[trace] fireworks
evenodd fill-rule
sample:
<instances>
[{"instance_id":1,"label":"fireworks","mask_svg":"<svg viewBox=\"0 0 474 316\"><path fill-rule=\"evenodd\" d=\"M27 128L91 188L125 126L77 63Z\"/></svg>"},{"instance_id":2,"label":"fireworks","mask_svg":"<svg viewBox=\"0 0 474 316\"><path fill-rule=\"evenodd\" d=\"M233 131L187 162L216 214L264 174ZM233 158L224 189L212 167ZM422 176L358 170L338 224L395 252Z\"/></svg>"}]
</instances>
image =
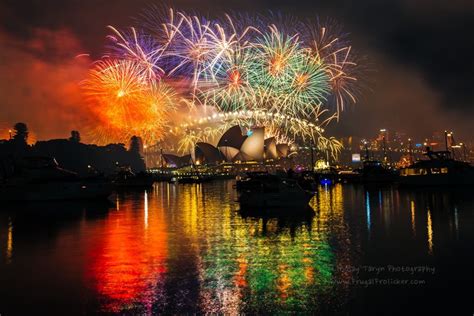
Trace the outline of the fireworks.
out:
<instances>
[{"instance_id":1,"label":"fireworks","mask_svg":"<svg viewBox=\"0 0 474 316\"><path fill-rule=\"evenodd\" d=\"M202 142L215 143L222 134L231 127L237 125L247 129L251 129L260 126L265 126L265 138L275 137L277 142L291 144L296 141L307 142L312 142L312 140L319 140L316 144L320 149L328 148L334 156L340 148L334 147L323 147L331 144L322 140L324 139L324 129L313 123L307 120L292 117L270 112L260 111L243 110L223 113L216 112L205 115L194 112L182 123L169 131L169 136L175 136L179 141L179 146L178 151L182 154L188 153L194 146L196 142Z\"/></svg>"},{"instance_id":2,"label":"fireworks","mask_svg":"<svg viewBox=\"0 0 474 316\"><path fill-rule=\"evenodd\" d=\"M159 10L146 11L143 25L123 32L111 26L109 57L94 64L88 79L83 82L84 90L95 113L113 138L123 139L132 135L142 136L149 142L160 141L171 130L183 130L183 124L188 126L181 142L183 151L197 141L203 141L232 124L264 126L275 136L288 142L299 140L306 141L310 139L322 147L337 151L340 146L334 139L322 137L322 128L337 118L347 103L356 103L355 90L357 66L353 61L352 49L343 36L319 22L304 24L293 20L285 24L281 18L263 19L238 18L234 20L228 14L216 20L169 9L166 14ZM188 123L176 122L172 114L179 104L188 104L179 108L180 113L193 111L198 108L211 109L216 117L222 119L219 128L211 127L191 131Z\"/></svg>"},{"instance_id":3,"label":"fireworks","mask_svg":"<svg viewBox=\"0 0 474 316\"><path fill-rule=\"evenodd\" d=\"M145 72L143 74L149 79L158 79L164 74L164 70L160 67L158 63L164 50L158 43L156 43L150 35L137 33L136 28L131 28L129 33L125 33L121 32L112 26L108 27L113 31L114 35L109 35L108 38L112 40L113 44L111 47L112 54L119 58L121 58L139 63Z\"/></svg>"},{"instance_id":4,"label":"fireworks","mask_svg":"<svg viewBox=\"0 0 474 316\"><path fill-rule=\"evenodd\" d=\"M115 141L126 142L132 135L139 135L148 143L161 140L164 136L163 132L170 121L171 112L175 106L174 93L166 84L158 81L149 80L147 70L140 62L129 60L121 60L105 59L96 63L90 74L89 78L83 82L83 88L89 100L93 111L101 121L98 131L98 142L106 142Z\"/></svg>"},{"instance_id":5,"label":"fireworks","mask_svg":"<svg viewBox=\"0 0 474 316\"><path fill-rule=\"evenodd\" d=\"M307 41L310 48L312 58L318 63L326 65L326 71L329 77L329 81L331 89L330 99L334 101L336 109L336 118L339 118L339 114L344 108L346 103L356 103L355 90L357 80L356 75L358 66L353 60L352 47L346 43L345 36L339 32L331 32L330 28L337 29L337 26L333 23L329 23L329 28L320 24L318 20L315 27L312 25L307 26L308 32Z\"/></svg>"}]
</instances>

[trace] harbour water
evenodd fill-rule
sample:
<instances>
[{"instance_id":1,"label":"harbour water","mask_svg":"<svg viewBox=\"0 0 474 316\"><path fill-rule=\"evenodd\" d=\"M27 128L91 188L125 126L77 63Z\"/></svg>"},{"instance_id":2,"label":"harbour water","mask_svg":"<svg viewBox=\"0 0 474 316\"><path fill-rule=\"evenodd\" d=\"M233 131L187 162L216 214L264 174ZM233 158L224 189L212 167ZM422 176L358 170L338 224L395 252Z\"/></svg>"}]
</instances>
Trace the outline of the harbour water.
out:
<instances>
[{"instance_id":1,"label":"harbour water","mask_svg":"<svg viewBox=\"0 0 474 316\"><path fill-rule=\"evenodd\" d=\"M365 312L369 314L398 314L402 312L433 312L448 308L454 312L473 312L472 292L464 290L473 281L474 197L471 190L400 190L392 187L374 188L341 184L320 188L310 203L315 214L303 215L288 210L288 216L274 218L240 213L233 181L217 181L209 183L180 185L157 182L149 191L119 193L104 203L63 202L59 203L11 204L0 205L0 315L162 314L205 313L210 312L230 314L281 313L289 312L351 315Z\"/></svg>"}]
</instances>

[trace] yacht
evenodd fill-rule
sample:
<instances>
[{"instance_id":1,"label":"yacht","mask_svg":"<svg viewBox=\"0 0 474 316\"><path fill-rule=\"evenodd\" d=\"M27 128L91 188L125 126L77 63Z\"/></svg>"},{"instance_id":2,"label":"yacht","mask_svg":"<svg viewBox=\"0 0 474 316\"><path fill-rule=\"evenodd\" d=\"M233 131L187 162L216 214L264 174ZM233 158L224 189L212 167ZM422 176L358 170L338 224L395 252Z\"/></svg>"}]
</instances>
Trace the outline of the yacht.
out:
<instances>
[{"instance_id":1,"label":"yacht","mask_svg":"<svg viewBox=\"0 0 474 316\"><path fill-rule=\"evenodd\" d=\"M308 204L312 197L311 193L306 191L293 179L283 178L273 175L266 174L268 175L259 175L246 181L246 185L240 190L239 204L243 207L266 207L270 208L291 207L292 209L305 208L310 206Z\"/></svg>"},{"instance_id":2,"label":"yacht","mask_svg":"<svg viewBox=\"0 0 474 316\"><path fill-rule=\"evenodd\" d=\"M408 167L400 169L399 184L402 186L453 186L474 185L474 167L467 162L453 159L450 151L431 151L429 146L425 154L429 159L419 160Z\"/></svg>"},{"instance_id":3,"label":"yacht","mask_svg":"<svg viewBox=\"0 0 474 316\"><path fill-rule=\"evenodd\" d=\"M261 182L268 178L271 175L267 172L245 172L247 173L237 175L236 178L236 182L235 186L238 192L246 190L247 191L256 188L258 189L261 185Z\"/></svg>"},{"instance_id":4,"label":"yacht","mask_svg":"<svg viewBox=\"0 0 474 316\"><path fill-rule=\"evenodd\" d=\"M120 167L113 181L116 188L120 189L127 188L127 189L134 188L140 189L145 188L151 188L155 180L152 175L144 172L136 173L133 172L130 167Z\"/></svg>"},{"instance_id":5,"label":"yacht","mask_svg":"<svg viewBox=\"0 0 474 316\"><path fill-rule=\"evenodd\" d=\"M368 148L366 143L365 148L366 154L362 164L362 168L354 170L359 174L359 181L365 184L386 184L391 183L396 181L397 175L397 171L391 168L385 163L381 161L375 159L371 159L370 157ZM384 159L386 163L386 159L385 148L384 150Z\"/></svg>"},{"instance_id":6,"label":"yacht","mask_svg":"<svg viewBox=\"0 0 474 316\"><path fill-rule=\"evenodd\" d=\"M390 183L395 182L397 176L397 172L393 169L389 168L380 161L376 160L364 160L362 168L357 170L360 175L360 181L367 184L376 183Z\"/></svg>"},{"instance_id":7,"label":"yacht","mask_svg":"<svg viewBox=\"0 0 474 316\"><path fill-rule=\"evenodd\" d=\"M60 168L55 159L50 157L25 157L12 164L12 172L0 180L0 201L37 201L56 200L89 199L106 198L112 193L112 185L100 175L91 175L87 177L79 177L76 173Z\"/></svg>"}]
</instances>

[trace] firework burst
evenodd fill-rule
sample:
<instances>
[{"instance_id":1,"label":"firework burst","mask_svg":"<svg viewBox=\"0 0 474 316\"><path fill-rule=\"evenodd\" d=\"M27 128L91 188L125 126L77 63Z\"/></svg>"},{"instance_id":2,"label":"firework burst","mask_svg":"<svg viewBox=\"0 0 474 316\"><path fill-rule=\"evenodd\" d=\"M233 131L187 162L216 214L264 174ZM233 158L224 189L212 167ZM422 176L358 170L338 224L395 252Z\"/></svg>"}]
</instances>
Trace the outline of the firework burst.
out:
<instances>
[{"instance_id":1,"label":"firework burst","mask_svg":"<svg viewBox=\"0 0 474 316\"><path fill-rule=\"evenodd\" d=\"M96 62L90 72L90 76L83 84L84 91L102 126L115 139L125 139L132 135L143 136L148 143L164 139L165 133L181 135L180 147L183 152L198 141L207 141L234 124L251 127L266 126L268 134L287 143L310 140L336 153L341 147L335 139L323 137L323 128L332 121L337 120L347 104L356 102L357 65L350 45L337 27L327 26L320 22L302 23L292 18L272 15L268 18L255 18L225 15L215 20L170 9L165 11L154 8L145 12L142 26L123 31L111 26L111 57ZM201 113L213 114L197 120L219 119L218 126L197 126L195 121L182 123L172 117L173 109L177 108L178 99L189 106L179 109L184 114L187 110L190 116L198 109L205 109Z\"/></svg>"},{"instance_id":2,"label":"firework burst","mask_svg":"<svg viewBox=\"0 0 474 316\"><path fill-rule=\"evenodd\" d=\"M164 50L151 36L143 33L139 33L136 29L132 27L129 32L121 32L112 26L108 27L113 31L114 35L109 35L108 38L112 41L111 50L114 57L121 59L130 60L139 63L144 69L144 74L149 80L161 78L165 72L160 66L160 60L163 54Z\"/></svg>"},{"instance_id":3,"label":"firework burst","mask_svg":"<svg viewBox=\"0 0 474 316\"><path fill-rule=\"evenodd\" d=\"M96 63L89 76L83 83L83 88L90 102L93 111L101 122L97 132L99 142L105 142L116 141L125 142L133 135L141 136L145 142L155 142L162 139L164 131L170 120L170 115L175 106L174 93L172 89L161 82L148 80L147 72L141 63L130 60L115 60L105 59Z\"/></svg>"},{"instance_id":4,"label":"firework burst","mask_svg":"<svg viewBox=\"0 0 474 316\"><path fill-rule=\"evenodd\" d=\"M306 41L310 49L312 58L318 63L326 65L326 70L329 80L331 91L329 98L335 105L337 115L334 117L339 119L339 113L344 110L345 105L351 103L356 103L356 95L355 91L357 80L356 76L358 65L354 61L352 49L345 38L346 36L338 31L331 31L331 29L339 29L334 23L327 22L328 27L319 22L321 21L317 21L306 25L307 33Z\"/></svg>"}]
</instances>

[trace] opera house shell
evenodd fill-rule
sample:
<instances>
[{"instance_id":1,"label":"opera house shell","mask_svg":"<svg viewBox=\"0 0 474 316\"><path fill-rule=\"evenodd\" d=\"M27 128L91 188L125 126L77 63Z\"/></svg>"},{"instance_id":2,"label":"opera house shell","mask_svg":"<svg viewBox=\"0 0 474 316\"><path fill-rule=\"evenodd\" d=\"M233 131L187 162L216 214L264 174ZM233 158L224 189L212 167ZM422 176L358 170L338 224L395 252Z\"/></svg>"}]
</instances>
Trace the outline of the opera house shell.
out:
<instances>
[{"instance_id":1,"label":"opera house shell","mask_svg":"<svg viewBox=\"0 0 474 316\"><path fill-rule=\"evenodd\" d=\"M273 160L287 157L289 153L289 148L288 144L277 144L274 137L264 139L264 127L256 128L249 131L248 135L243 135L241 127L237 125L232 127L225 132L218 141L217 146L202 142L196 143L194 152L190 155L180 157L175 155L167 154L163 154L164 159L168 165L178 167L189 165L191 161L195 164L202 164L213 165L224 162L241 162Z\"/></svg>"}]
</instances>

